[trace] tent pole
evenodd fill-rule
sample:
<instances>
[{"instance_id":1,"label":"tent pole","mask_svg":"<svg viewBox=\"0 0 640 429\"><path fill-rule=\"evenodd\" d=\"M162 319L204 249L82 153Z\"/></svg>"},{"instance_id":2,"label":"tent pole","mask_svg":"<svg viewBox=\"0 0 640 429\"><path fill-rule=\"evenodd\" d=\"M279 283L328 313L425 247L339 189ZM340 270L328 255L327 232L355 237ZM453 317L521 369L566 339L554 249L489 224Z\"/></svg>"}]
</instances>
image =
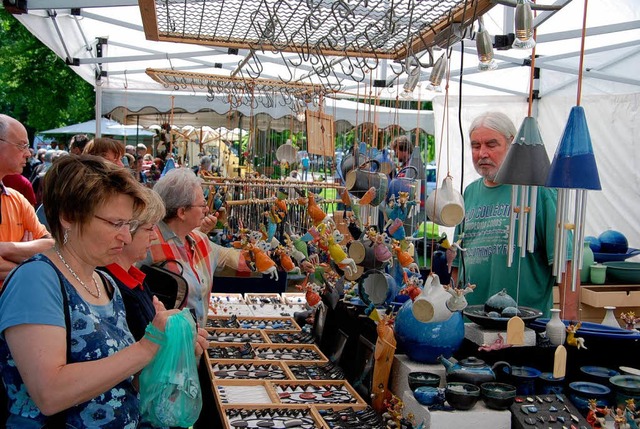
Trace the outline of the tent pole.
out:
<instances>
[{"instance_id":1,"label":"tent pole","mask_svg":"<svg viewBox=\"0 0 640 429\"><path fill-rule=\"evenodd\" d=\"M96 124L96 128L95 137L97 138L101 137L101 127L102 105L102 83L99 77L98 79L97 77L95 86L96 96L95 112Z\"/></svg>"}]
</instances>

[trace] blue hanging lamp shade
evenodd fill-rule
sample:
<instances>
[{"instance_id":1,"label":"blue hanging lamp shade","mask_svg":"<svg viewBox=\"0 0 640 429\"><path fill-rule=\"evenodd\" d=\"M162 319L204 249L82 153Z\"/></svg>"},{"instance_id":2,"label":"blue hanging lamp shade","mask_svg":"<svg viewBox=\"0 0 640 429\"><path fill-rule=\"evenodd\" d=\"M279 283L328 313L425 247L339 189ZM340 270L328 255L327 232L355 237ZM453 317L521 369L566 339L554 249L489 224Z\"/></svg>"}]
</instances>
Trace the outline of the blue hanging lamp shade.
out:
<instances>
[{"instance_id":1,"label":"blue hanging lamp shade","mask_svg":"<svg viewBox=\"0 0 640 429\"><path fill-rule=\"evenodd\" d=\"M550 162L540 133L536 119L532 117L526 117L523 122L496 176L495 182L506 184L532 186L544 186L546 182L550 166Z\"/></svg>"},{"instance_id":2,"label":"blue hanging lamp shade","mask_svg":"<svg viewBox=\"0 0 640 429\"><path fill-rule=\"evenodd\" d=\"M547 187L592 190L602 190L584 110L581 106L574 106L570 113L568 121L553 159L546 184Z\"/></svg>"}]
</instances>

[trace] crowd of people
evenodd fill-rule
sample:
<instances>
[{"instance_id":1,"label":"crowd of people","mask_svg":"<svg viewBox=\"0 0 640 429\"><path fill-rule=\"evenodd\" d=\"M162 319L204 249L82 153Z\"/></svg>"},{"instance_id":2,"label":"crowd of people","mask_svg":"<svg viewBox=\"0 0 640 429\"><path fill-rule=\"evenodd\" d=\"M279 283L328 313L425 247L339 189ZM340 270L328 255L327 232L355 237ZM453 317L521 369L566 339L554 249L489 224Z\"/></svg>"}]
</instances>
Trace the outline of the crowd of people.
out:
<instances>
[{"instance_id":1,"label":"crowd of people","mask_svg":"<svg viewBox=\"0 0 640 429\"><path fill-rule=\"evenodd\" d=\"M107 138L86 139L76 135L71 141L69 153L46 150L40 164L34 166L32 174L38 170L45 224L39 221L33 205L22 194L4 185L0 188L0 276L4 282L0 297L0 372L3 382L7 416L0 416L7 428L54 427L99 427L122 428L151 427L140 414L136 378L157 352L160 346L148 337L148 332L163 332L167 320L177 309L168 310L151 293L138 264L169 260L187 268L182 273L190 285L187 306L197 315L199 326L204 326L215 268L227 265L240 270L247 269L239 250L223 248L209 241L206 234L216 223L216 218L209 214L199 177L189 168L176 168L153 180L157 182L152 190L140 164L147 160L146 147L126 147L120 142ZM10 174L22 174L32 155L26 130L20 122L6 115L0 115L0 184ZM207 347L206 332L198 328L194 345L194 359L198 359ZM148 170L164 168L152 160Z\"/></svg>"},{"instance_id":2,"label":"crowd of people","mask_svg":"<svg viewBox=\"0 0 640 429\"><path fill-rule=\"evenodd\" d=\"M148 154L146 145L126 146L117 140L76 135L71 139L68 152L53 148L32 153L25 127L16 119L0 114L0 280L4 282L0 297L0 370L8 405L7 428L56 427L62 420L73 427L148 427L140 415L135 378L157 353L159 346L147 337L148 326L163 332L167 319L178 310L168 310L151 293L139 265L162 264L185 277L189 287L187 305L194 313L199 326L205 326L214 271L225 266L241 272L250 270L241 251L215 244L206 236L218 220L210 213L199 173L211 170L211 158L204 156L195 168L178 168L170 157L165 162ZM467 217L456 233L465 252L464 277L478 284L469 301L481 303L503 286L520 284L519 303L546 311L551 305L551 299L555 192L539 187L535 252L522 259L518 272L506 269L506 232L510 210L495 210L510 205L510 189L494 181L517 130L504 114L491 112L474 120L469 131L474 165L481 178L469 185L464 194ZM413 147L407 137L394 140L393 148L401 167L408 164ZM207 346L206 332L199 329L194 344L194 356L199 357ZM45 219L41 222L35 212L38 205ZM489 216L494 222L483 222Z\"/></svg>"}]
</instances>

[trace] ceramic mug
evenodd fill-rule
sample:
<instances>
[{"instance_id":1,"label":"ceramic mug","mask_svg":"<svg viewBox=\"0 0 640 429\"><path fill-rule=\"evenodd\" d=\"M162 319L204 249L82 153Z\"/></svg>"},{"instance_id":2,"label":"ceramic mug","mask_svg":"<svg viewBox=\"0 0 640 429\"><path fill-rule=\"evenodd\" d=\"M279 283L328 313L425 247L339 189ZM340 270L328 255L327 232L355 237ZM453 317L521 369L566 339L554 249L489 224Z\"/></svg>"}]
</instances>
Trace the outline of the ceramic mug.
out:
<instances>
[{"instance_id":1,"label":"ceramic mug","mask_svg":"<svg viewBox=\"0 0 640 429\"><path fill-rule=\"evenodd\" d=\"M600 264L594 264L590 266L590 280L592 284L605 284L607 266Z\"/></svg>"},{"instance_id":2,"label":"ceramic mug","mask_svg":"<svg viewBox=\"0 0 640 429\"><path fill-rule=\"evenodd\" d=\"M439 225L450 227L456 226L464 219L465 213L464 202L462 194L453 188L453 181L451 176L447 176L443 181L441 187L431 193L428 197L425 204L426 212L430 220Z\"/></svg>"}]
</instances>

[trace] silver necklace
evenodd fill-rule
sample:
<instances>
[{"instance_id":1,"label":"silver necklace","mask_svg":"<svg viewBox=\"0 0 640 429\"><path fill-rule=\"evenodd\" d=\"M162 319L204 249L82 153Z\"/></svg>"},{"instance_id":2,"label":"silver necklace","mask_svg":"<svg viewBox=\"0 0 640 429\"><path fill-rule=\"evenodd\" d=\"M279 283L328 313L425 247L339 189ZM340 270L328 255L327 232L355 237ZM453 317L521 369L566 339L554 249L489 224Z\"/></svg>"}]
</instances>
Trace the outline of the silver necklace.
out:
<instances>
[{"instance_id":1,"label":"silver necklace","mask_svg":"<svg viewBox=\"0 0 640 429\"><path fill-rule=\"evenodd\" d=\"M96 280L92 274L92 279L97 293L92 292L88 286L83 282L75 272L69 265L64 258L57 247L54 250L63 264L72 275L83 287L89 294L95 298L100 299L101 295L101 291Z\"/></svg>"}]
</instances>

